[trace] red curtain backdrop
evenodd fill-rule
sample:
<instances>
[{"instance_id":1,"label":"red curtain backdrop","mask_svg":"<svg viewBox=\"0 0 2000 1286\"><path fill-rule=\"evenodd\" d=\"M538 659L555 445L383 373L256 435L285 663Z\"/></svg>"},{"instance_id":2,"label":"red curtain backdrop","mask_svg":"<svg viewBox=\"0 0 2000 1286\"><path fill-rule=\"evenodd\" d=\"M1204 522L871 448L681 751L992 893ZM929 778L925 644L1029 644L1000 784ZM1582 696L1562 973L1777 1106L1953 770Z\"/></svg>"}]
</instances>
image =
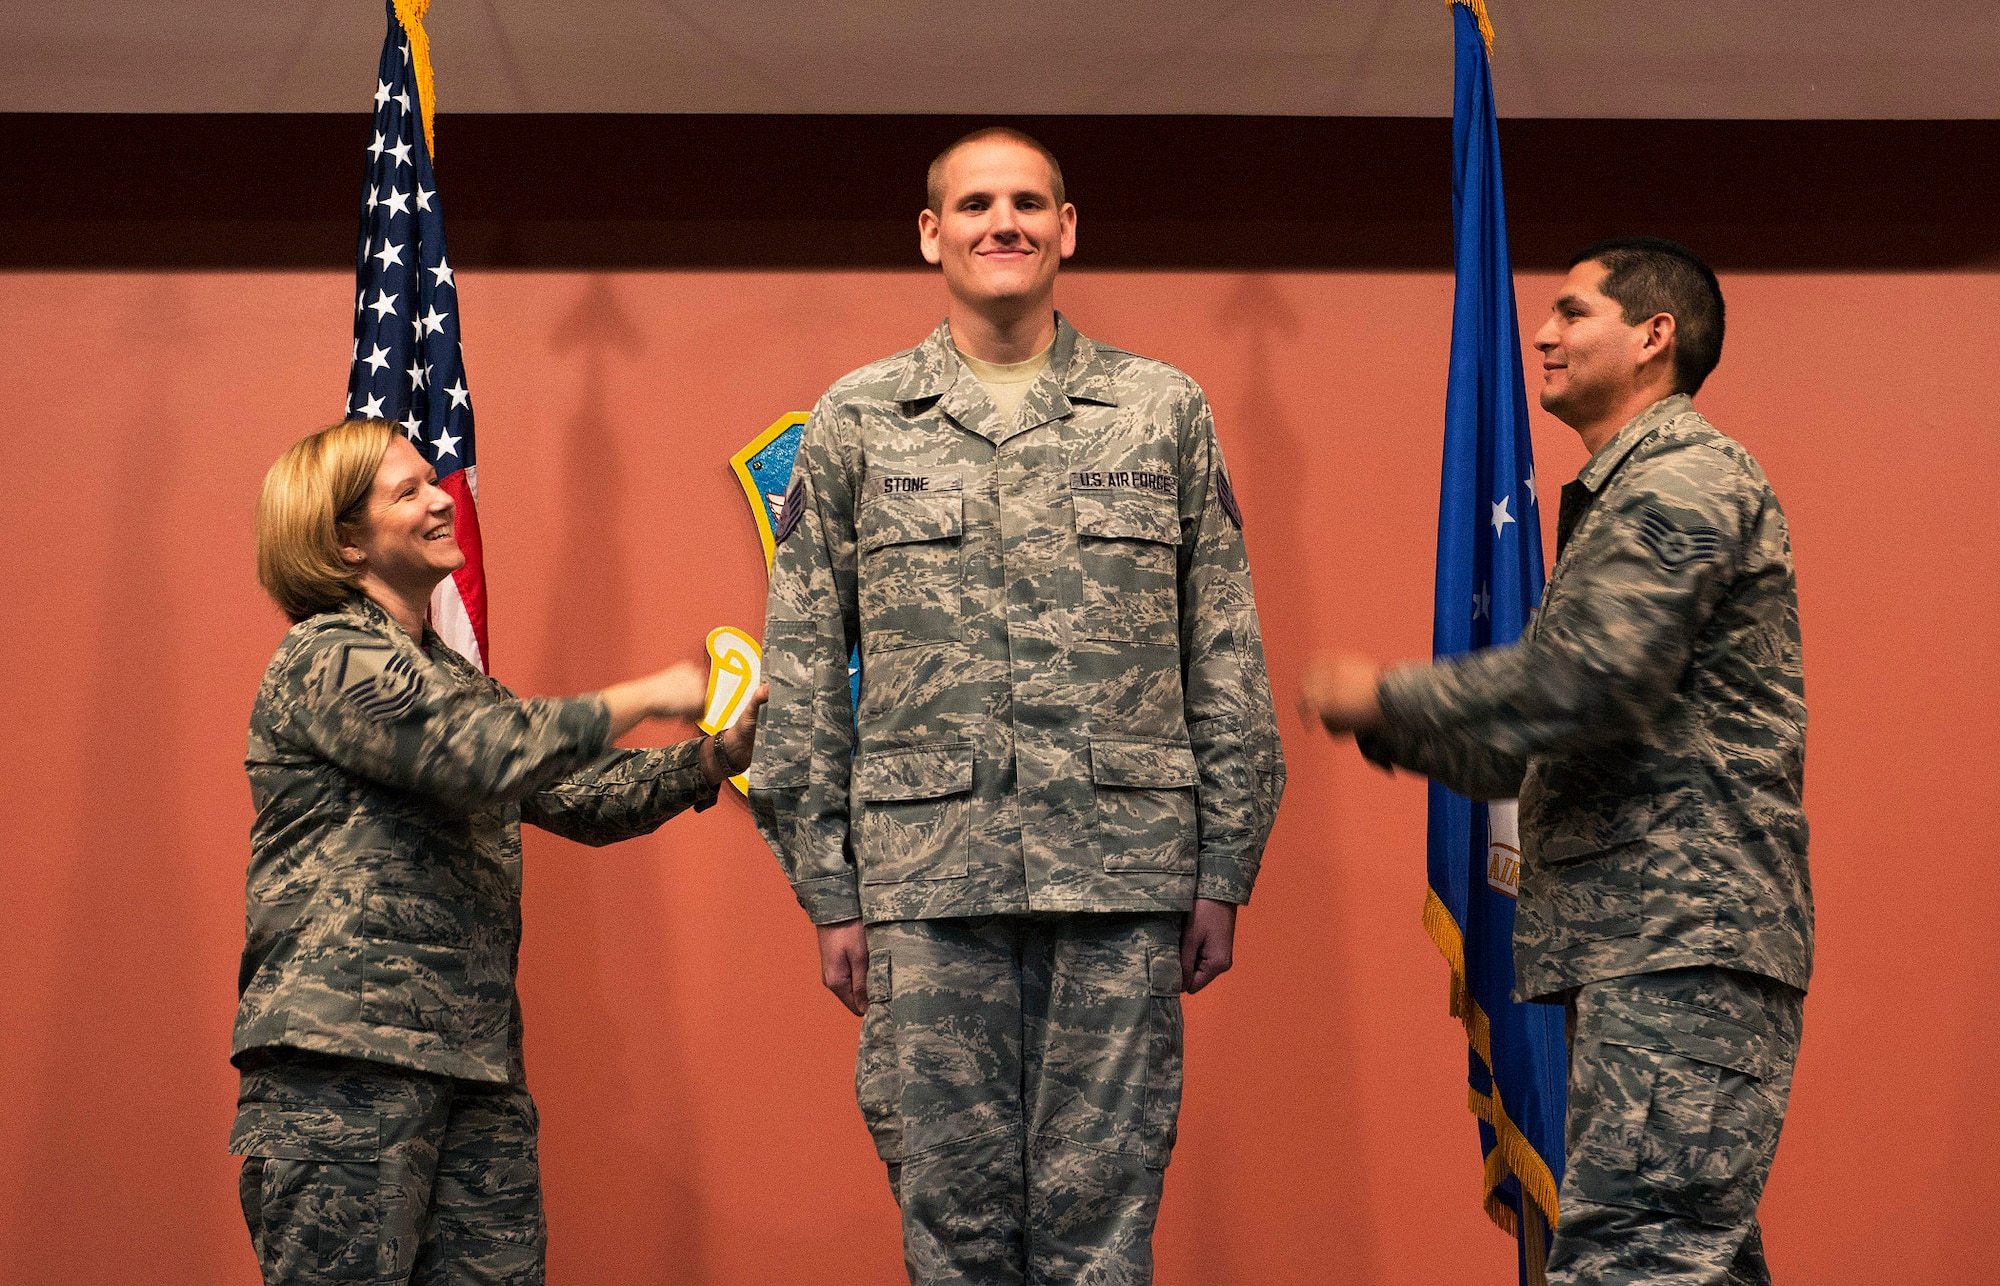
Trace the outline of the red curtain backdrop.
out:
<instances>
[{"instance_id":1,"label":"red curtain backdrop","mask_svg":"<svg viewBox=\"0 0 2000 1286\"><path fill-rule=\"evenodd\" d=\"M0 397L11 410L0 511L6 638L0 690L0 1275L10 1283L245 1284L257 1280L224 1147L237 1081L227 1062L250 806L240 761L252 691L284 625L253 583L250 514L262 473L285 443L338 415L350 344L348 273L0 274ZM1451 284L1447 273L1075 273L1059 302L1085 333L1181 365L1208 389L1241 498L1292 779L1230 976L1189 1003L1188 1093L1156 1246L1165 1286L1511 1281L1513 1248L1482 1216L1461 1030L1446 1012L1446 970L1423 934L1423 784L1380 775L1288 714L1308 651L1346 643L1395 659L1426 653ZM1770 1254L1788 1282L1969 1281L1987 1276L2000 1222L1995 836L2000 807L2000 449L1993 410L2000 274L1728 275L1729 347L1699 406L1761 459L1789 510L1801 588L1811 722L1808 787L1820 952L1791 1112L1764 1212ZM850 1093L856 1024L819 985L810 929L737 800L599 852L529 832L522 976L558 1283L883 1283L900 1273L896 1215ZM729 453L852 367L918 342L942 312L941 287L925 272L466 273L459 277L480 441L495 673L525 694L581 691L687 656L717 624L760 632L765 574ZM1584 459L1574 435L1536 411L1538 470L1551 493ZM1523 324L1538 327L1557 278L1520 278Z\"/></svg>"}]
</instances>

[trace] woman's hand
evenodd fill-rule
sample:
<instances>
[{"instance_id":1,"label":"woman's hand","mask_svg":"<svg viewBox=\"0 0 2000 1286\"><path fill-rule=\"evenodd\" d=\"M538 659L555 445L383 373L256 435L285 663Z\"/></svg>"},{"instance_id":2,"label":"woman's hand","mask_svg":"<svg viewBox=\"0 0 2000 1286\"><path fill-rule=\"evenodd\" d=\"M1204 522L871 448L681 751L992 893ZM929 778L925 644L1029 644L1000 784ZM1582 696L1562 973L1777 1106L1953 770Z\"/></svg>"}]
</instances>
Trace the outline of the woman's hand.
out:
<instances>
[{"instance_id":1,"label":"woman's hand","mask_svg":"<svg viewBox=\"0 0 2000 1286\"><path fill-rule=\"evenodd\" d=\"M651 717L697 720L703 713L707 695L707 683L703 671L693 663L682 662L669 667L643 681L652 687Z\"/></svg>"},{"instance_id":2,"label":"woman's hand","mask_svg":"<svg viewBox=\"0 0 2000 1286\"><path fill-rule=\"evenodd\" d=\"M647 677L612 685L600 693L611 716L610 736L615 739L648 718L675 718L696 719L702 714L706 700L706 680L701 669L692 663L681 662Z\"/></svg>"},{"instance_id":3,"label":"woman's hand","mask_svg":"<svg viewBox=\"0 0 2000 1286\"><path fill-rule=\"evenodd\" d=\"M758 714L768 697L768 684L758 686L735 723L716 736L710 737L701 748L701 765L705 778L713 785L719 786L722 782L746 770L751 764Z\"/></svg>"},{"instance_id":4,"label":"woman's hand","mask_svg":"<svg viewBox=\"0 0 2000 1286\"><path fill-rule=\"evenodd\" d=\"M728 759L732 775L746 771L751 763L759 714L769 695L769 684L762 684L754 691L747 706L734 724L720 734L722 749Z\"/></svg>"}]
</instances>

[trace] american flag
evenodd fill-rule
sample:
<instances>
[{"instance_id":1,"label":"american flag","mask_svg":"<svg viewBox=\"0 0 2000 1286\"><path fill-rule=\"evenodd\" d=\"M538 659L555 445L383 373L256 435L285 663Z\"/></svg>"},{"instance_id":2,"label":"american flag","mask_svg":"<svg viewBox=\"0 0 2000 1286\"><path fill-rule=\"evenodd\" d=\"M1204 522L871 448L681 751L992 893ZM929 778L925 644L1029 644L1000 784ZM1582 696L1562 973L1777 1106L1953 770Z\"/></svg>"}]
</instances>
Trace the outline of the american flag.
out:
<instances>
[{"instance_id":1,"label":"american flag","mask_svg":"<svg viewBox=\"0 0 2000 1286\"><path fill-rule=\"evenodd\" d=\"M455 534L467 564L439 585L431 604L431 622L441 639L482 669L488 668L487 604L478 516L474 415L465 379L457 301L419 95L419 65L427 72L428 48L417 20L423 6L410 5L418 37L416 54L393 0L388 0L388 29L380 60L357 249L357 293L353 355L345 414L396 421L437 471L440 484L456 501Z\"/></svg>"}]
</instances>

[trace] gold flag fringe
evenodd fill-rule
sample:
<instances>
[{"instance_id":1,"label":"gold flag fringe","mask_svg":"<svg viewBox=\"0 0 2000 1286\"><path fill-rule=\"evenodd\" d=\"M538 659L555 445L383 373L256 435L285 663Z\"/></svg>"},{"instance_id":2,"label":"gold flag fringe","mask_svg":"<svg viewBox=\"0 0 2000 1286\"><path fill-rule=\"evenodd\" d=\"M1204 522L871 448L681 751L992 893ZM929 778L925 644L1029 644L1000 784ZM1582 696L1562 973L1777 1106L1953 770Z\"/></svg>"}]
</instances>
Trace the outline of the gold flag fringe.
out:
<instances>
[{"instance_id":1,"label":"gold flag fringe","mask_svg":"<svg viewBox=\"0 0 2000 1286\"><path fill-rule=\"evenodd\" d=\"M435 165L434 125L435 87L428 37L421 24L432 0L393 0L395 12L408 37L413 68L418 90L427 151Z\"/></svg>"},{"instance_id":2,"label":"gold flag fringe","mask_svg":"<svg viewBox=\"0 0 2000 1286\"><path fill-rule=\"evenodd\" d=\"M1448 4L1461 4L1470 9L1476 21L1484 42L1489 60L1491 59L1494 39L1494 31L1486 9L1485 0L1448 0Z\"/></svg>"},{"instance_id":3,"label":"gold flag fringe","mask_svg":"<svg viewBox=\"0 0 2000 1286\"><path fill-rule=\"evenodd\" d=\"M1491 1096L1468 1089L1470 1111L1494 1130L1497 1144L1487 1157L1483 1179L1484 1205L1490 1219L1510 1235L1519 1236L1515 1213L1495 1192L1508 1176L1516 1177L1525 1195L1537 1204L1551 1229L1558 1225L1558 1190L1547 1162L1506 1113L1496 1078ZM1471 995L1467 979L1462 930L1432 889L1427 891L1422 918L1426 932L1445 958L1450 970L1450 1013L1463 1021L1469 1044L1492 1073L1490 1019Z\"/></svg>"}]
</instances>

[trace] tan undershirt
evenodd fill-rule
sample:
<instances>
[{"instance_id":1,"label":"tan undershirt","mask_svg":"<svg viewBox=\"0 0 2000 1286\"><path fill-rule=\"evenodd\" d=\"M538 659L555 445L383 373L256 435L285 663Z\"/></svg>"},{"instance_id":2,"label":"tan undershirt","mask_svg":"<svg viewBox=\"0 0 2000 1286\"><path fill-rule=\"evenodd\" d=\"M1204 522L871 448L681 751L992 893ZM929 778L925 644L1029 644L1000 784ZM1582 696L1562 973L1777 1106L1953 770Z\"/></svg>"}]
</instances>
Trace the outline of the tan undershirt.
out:
<instances>
[{"instance_id":1,"label":"tan undershirt","mask_svg":"<svg viewBox=\"0 0 2000 1286\"><path fill-rule=\"evenodd\" d=\"M1031 386L1048 364L1053 346L1052 340L1050 345L1029 359L1014 364L995 364L978 359L959 351L961 360L982 385L1005 421L1016 418Z\"/></svg>"}]
</instances>

